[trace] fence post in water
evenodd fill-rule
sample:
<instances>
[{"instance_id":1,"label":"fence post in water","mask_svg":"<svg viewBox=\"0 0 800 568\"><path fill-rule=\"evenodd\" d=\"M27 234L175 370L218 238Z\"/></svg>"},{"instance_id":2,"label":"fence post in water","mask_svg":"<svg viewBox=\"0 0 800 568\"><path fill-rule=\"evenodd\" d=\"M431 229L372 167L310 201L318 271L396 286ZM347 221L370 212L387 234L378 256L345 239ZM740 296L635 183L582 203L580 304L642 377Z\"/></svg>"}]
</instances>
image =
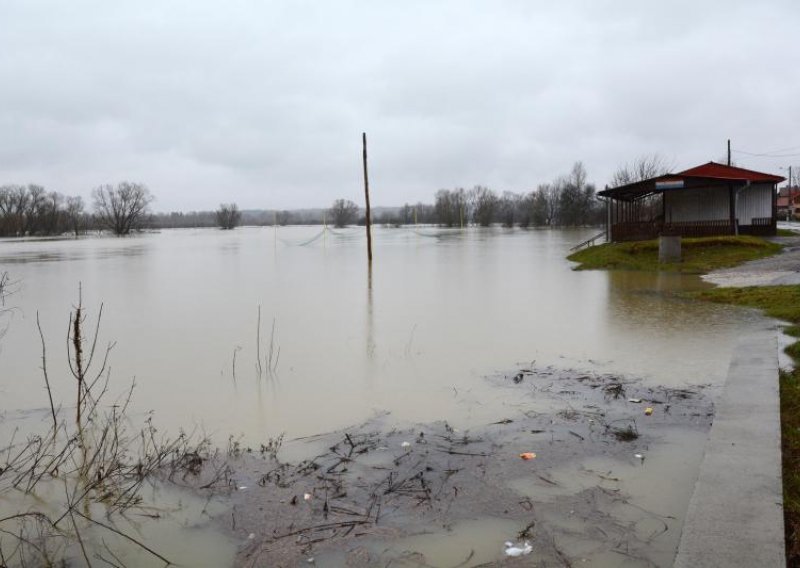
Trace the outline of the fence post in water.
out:
<instances>
[{"instance_id":1,"label":"fence post in water","mask_svg":"<svg viewBox=\"0 0 800 568\"><path fill-rule=\"evenodd\" d=\"M369 193L368 173L367 164L367 146L366 133L362 133L363 155L363 168L365 193L366 215L365 222L366 228L368 261L371 265L372 259L371 223L371 217Z\"/></svg>"}]
</instances>

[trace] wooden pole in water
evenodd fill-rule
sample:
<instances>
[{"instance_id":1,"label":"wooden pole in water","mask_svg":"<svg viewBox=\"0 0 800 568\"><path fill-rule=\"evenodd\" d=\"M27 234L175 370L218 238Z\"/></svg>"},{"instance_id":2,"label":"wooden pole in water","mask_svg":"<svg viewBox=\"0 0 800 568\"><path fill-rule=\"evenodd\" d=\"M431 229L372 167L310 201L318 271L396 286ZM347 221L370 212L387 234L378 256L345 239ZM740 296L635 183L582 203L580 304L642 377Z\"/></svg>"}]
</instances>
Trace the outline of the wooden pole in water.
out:
<instances>
[{"instance_id":1,"label":"wooden pole in water","mask_svg":"<svg viewBox=\"0 0 800 568\"><path fill-rule=\"evenodd\" d=\"M371 216L369 192L368 172L367 161L367 144L366 133L362 133L363 155L363 168L365 193L366 215L365 223L366 227L368 261L371 266L372 258L371 222Z\"/></svg>"}]
</instances>

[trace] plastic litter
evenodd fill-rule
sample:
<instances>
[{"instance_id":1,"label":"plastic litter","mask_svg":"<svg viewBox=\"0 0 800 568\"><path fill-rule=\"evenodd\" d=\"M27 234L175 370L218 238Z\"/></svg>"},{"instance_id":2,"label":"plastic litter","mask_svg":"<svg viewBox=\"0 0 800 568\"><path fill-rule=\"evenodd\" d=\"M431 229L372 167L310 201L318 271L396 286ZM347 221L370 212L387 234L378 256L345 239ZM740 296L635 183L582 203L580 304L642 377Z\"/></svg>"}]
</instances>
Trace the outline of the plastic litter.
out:
<instances>
[{"instance_id":1,"label":"plastic litter","mask_svg":"<svg viewBox=\"0 0 800 568\"><path fill-rule=\"evenodd\" d=\"M527 540L521 545L514 545L512 542L508 541L505 544L505 555L512 557L517 557L530 554L533 549Z\"/></svg>"},{"instance_id":2,"label":"plastic litter","mask_svg":"<svg viewBox=\"0 0 800 568\"><path fill-rule=\"evenodd\" d=\"M628 402L633 403L641 403L642 401L642 399L636 398L632 398L628 399Z\"/></svg>"},{"instance_id":3,"label":"plastic litter","mask_svg":"<svg viewBox=\"0 0 800 568\"><path fill-rule=\"evenodd\" d=\"M248 539L252 540L255 539L255 534L253 533L251 533L248 535Z\"/></svg>"},{"instance_id":4,"label":"plastic litter","mask_svg":"<svg viewBox=\"0 0 800 568\"><path fill-rule=\"evenodd\" d=\"M637 453L633 455L638 459L643 461L645 459L644 455L640 453Z\"/></svg>"},{"instance_id":5,"label":"plastic litter","mask_svg":"<svg viewBox=\"0 0 800 568\"><path fill-rule=\"evenodd\" d=\"M411 443L406 441L401 443L401 447L405 448L409 448L411 445Z\"/></svg>"},{"instance_id":6,"label":"plastic litter","mask_svg":"<svg viewBox=\"0 0 800 568\"><path fill-rule=\"evenodd\" d=\"M310 501L312 498L313 497L311 493L304 493L303 497L305 501Z\"/></svg>"},{"instance_id":7,"label":"plastic litter","mask_svg":"<svg viewBox=\"0 0 800 568\"><path fill-rule=\"evenodd\" d=\"M647 407L644 412L645 414L645 415L649 416L653 414L653 408L651 407Z\"/></svg>"},{"instance_id":8,"label":"plastic litter","mask_svg":"<svg viewBox=\"0 0 800 568\"><path fill-rule=\"evenodd\" d=\"M520 458L526 461L528 461L532 460L536 458L536 454L533 452L525 452L520 454L519 455Z\"/></svg>"}]
</instances>

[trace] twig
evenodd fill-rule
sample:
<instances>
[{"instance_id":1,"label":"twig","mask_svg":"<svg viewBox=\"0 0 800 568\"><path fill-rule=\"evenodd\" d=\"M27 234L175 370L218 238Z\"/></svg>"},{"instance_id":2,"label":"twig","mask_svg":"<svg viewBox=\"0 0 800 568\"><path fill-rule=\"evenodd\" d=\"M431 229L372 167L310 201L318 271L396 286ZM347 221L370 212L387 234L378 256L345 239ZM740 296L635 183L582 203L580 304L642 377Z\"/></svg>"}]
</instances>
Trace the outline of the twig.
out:
<instances>
[{"instance_id":1,"label":"twig","mask_svg":"<svg viewBox=\"0 0 800 568\"><path fill-rule=\"evenodd\" d=\"M80 549L88 567L91 568L91 561L90 561L82 538L73 514L72 508L70 505L69 511L70 517ZM69 493L66 479L64 479L64 485L66 498L68 503L70 502Z\"/></svg>"},{"instance_id":2,"label":"twig","mask_svg":"<svg viewBox=\"0 0 800 568\"><path fill-rule=\"evenodd\" d=\"M48 375L46 363L46 348L45 341L39 318L39 314L37 310L36 316L37 326L40 336L42 347L42 369L46 386L53 422L54 431L58 430L57 418Z\"/></svg>"},{"instance_id":3,"label":"twig","mask_svg":"<svg viewBox=\"0 0 800 568\"><path fill-rule=\"evenodd\" d=\"M75 510L74 512L86 520L118 535L121 536L164 562L166 566L170 566L174 564L163 556L153 550L140 541L130 536L111 526L96 520L90 518L83 514L79 511Z\"/></svg>"}]
</instances>

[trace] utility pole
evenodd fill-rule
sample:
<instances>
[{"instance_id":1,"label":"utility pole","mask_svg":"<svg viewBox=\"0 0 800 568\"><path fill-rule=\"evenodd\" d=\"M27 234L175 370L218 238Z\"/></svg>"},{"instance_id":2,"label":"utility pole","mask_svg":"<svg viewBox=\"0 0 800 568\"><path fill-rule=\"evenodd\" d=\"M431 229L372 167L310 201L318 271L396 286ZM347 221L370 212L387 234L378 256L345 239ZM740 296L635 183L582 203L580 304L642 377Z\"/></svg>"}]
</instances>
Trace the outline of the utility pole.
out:
<instances>
[{"instance_id":1,"label":"utility pole","mask_svg":"<svg viewBox=\"0 0 800 568\"><path fill-rule=\"evenodd\" d=\"M731 148L730 139L728 139L727 142L727 165L731 167Z\"/></svg>"},{"instance_id":2,"label":"utility pole","mask_svg":"<svg viewBox=\"0 0 800 568\"><path fill-rule=\"evenodd\" d=\"M368 260L370 267L372 260L371 217L369 190L367 160L367 144L366 133L362 133L363 157L363 169L364 181L365 195L366 213L365 220L367 240L367 248Z\"/></svg>"}]
</instances>

